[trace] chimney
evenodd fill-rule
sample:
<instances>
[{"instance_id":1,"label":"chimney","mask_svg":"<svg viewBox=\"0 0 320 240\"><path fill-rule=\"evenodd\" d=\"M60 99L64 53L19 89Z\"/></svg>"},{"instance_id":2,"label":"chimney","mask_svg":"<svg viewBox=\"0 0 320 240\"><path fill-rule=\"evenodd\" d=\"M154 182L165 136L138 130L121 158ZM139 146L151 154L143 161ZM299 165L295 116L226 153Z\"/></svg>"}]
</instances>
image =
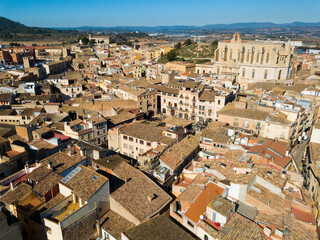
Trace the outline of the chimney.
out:
<instances>
[{"instance_id":1,"label":"chimney","mask_svg":"<svg viewBox=\"0 0 320 240\"><path fill-rule=\"evenodd\" d=\"M83 148L80 149L80 154L81 156L85 156L85 149Z\"/></svg>"},{"instance_id":2,"label":"chimney","mask_svg":"<svg viewBox=\"0 0 320 240\"><path fill-rule=\"evenodd\" d=\"M100 236L101 236L101 230L100 225L100 221L98 218L96 221L97 235Z\"/></svg>"},{"instance_id":3,"label":"chimney","mask_svg":"<svg viewBox=\"0 0 320 240\"><path fill-rule=\"evenodd\" d=\"M14 188L14 183L11 179L10 184L10 189L13 190Z\"/></svg>"},{"instance_id":4,"label":"chimney","mask_svg":"<svg viewBox=\"0 0 320 240\"><path fill-rule=\"evenodd\" d=\"M25 165L25 173L28 174L29 174L29 162L27 161Z\"/></svg>"},{"instance_id":5,"label":"chimney","mask_svg":"<svg viewBox=\"0 0 320 240\"><path fill-rule=\"evenodd\" d=\"M69 152L67 154L70 156L74 155L72 154L72 150L71 149L67 151Z\"/></svg>"},{"instance_id":6,"label":"chimney","mask_svg":"<svg viewBox=\"0 0 320 240\"><path fill-rule=\"evenodd\" d=\"M155 194L151 194L147 196L147 200L150 202L152 202L152 200L153 200L158 196Z\"/></svg>"},{"instance_id":7,"label":"chimney","mask_svg":"<svg viewBox=\"0 0 320 240\"><path fill-rule=\"evenodd\" d=\"M53 169L52 164L52 163L49 159L48 162L48 167L49 169Z\"/></svg>"}]
</instances>

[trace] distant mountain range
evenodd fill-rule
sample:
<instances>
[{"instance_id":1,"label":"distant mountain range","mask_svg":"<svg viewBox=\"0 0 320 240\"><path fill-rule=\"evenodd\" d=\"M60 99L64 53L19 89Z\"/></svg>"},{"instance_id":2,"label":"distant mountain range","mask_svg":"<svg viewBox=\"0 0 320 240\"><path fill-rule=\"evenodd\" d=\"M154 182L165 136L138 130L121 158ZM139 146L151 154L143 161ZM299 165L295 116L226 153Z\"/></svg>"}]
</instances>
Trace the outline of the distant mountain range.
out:
<instances>
[{"instance_id":1,"label":"distant mountain range","mask_svg":"<svg viewBox=\"0 0 320 240\"><path fill-rule=\"evenodd\" d=\"M244 29L242 30L249 29L251 30L256 29L265 29L278 28L282 29L287 28L320 28L320 22L314 23L295 22L291 23L286 23L280 24L269 22L250 22L246 23L221 24L213 24L201 26L184 25L168 26L154 26L150 27L146 26L118 26L114 27L88 26L75 27L55 28L52 29L68 30L91 31L96 31L109 32L116 31L114 32L131 31L136 31L149 33L162 32L166 33L171 32L196 31L221 30L235 30Z\"/></svg>"},{"instance_id":2,"label":"distant mountain range","mask_svg":"<svg viewBox=\"0 0 320 240\"><path fill-rule=\"evenodd\" d=\"M306 34L319 37L320 35L320 22L314 23L297 22L280 24L269 22L254 22L244 23L222 24L215 24L200 26L185 25L167 26L121 26L111 27L91 26L50 28L30 27L3 17L0 17L0 39L10 41L45 39L53 39L63 41L66 39L74 39L77 35L90 32L94 33L96 32L100 32L108 34L113 33L113 34L133 32L148 33L182 34L180 33L195 34L218 33L232 33L236 31L243 33L256 34L273 35L277 36L282 34L293 35Z\"/></svg>"}]
</instances>

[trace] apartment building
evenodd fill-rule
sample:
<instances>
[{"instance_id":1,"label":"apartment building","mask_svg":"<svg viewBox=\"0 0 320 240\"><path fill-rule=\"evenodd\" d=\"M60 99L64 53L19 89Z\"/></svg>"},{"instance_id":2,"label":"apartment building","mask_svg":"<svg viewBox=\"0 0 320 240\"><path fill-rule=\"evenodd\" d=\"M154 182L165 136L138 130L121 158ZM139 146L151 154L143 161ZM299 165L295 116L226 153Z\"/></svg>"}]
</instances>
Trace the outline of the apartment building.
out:
<instances>
[{"instance_id":1,"label":"apartment building","mask_svg":"<svg viewBox=\"0 0 320 240\"><path fill-rule=\"evenodd\" d=\"M307 117L303 109L295 112L295 117L285 114L285 110L278 109L273 107L263 106L255 104L250 104L238 102L234 102L229 104L219 111L218 116L218 120L221 122L227 123L231 126L237 127L248 130L254 132L260 136L267 138L273 139L277 139L289 143L290 148L295 145L299 138L303 133L304 126L306 122L305 120Z\"/></svg>"},{"instance_id":2,"label":"apartment building","mask_svg":"<svg viewBox=\"0 0 320 240\"><path fill-rule=\"evenodd\" d=\"M59 88L61 92L62 96L63 99L66 100L68 99L77 97L78 94L82 94L83 90L83 88L82 84L79 84L76 80L66 79L61 79L60 81L56 83L57 88Z\"/></svg>"},{"instance_id":3,"label":"apartment building","mask_svg":"<svg viewBox=\"0 0 320 240\"><path fill-rule=\"evenodd\" d=\"M86 157L81 155L81 153L73 148L70 148L52 155L47 158L30 166L27 162L23 169L0 181L0 185L6 190L1 193L3 194L0 199L6 209L10 211L13 215L19 219L22 225L22 231L25 239L47 239L45 236L45 228L44 230L40 214L53 206L52 203L58 203L64 199L64 197L60 192L58 183L75 168L80 165L86 164Z\"/></svg>"},{"instance_id":4,"label":"apartment building","mask_svg":"<svg viewBox=\"0 0 320 240\"><path fill-rule=\"evenodd\" d=\"M147 113L152 111L152 112L156 113L158 112L157 105L157 92L151 89L146 89L137 87L133 87L125 85L123 85L116 88L112 89L112 92L117 96L122 99L127 100L133 100L137 102L137 106L144 112Z\"/></svg>"},{"instance_id":5,"label":"apartment building","mask_svg":"<svg viewBox=\"0 0 320 240\"><path fill-rule=\"evenodd\" d=\"M200 143L200 148L205 151L207 151L213 153L224 153L228 151L229 150L230 138L233 133L232 129L233 128L229 126L225 126L225 123L216 122L212 122L201 132Z\"/></svg>"},{"instance_id":6,"label":"apartment building","mask_svg":"<svg viewBox=\"0 0 320 240\"><path fill-rule=\"evenodd\" d=\"M79 166L74 169L59 182L59 191L64 197L63 201L56 204L41 214L46 232L46 237L48 240L52 239L69 239L72 235L76 235L81 238L88 238L95 236L96 230L95 224L97 219L99 219L110 209L109 200L110 191L109 188L109 180L105 177L89 167Z\"/></svg>"},{"instance_id":7,"label":"apartment building","mask_svg":"<svg viewBox=\"0 0 320 240\"><path fill-rule=\"evenodd\" d=\"M69 136L74 139L76 139L80 141L84 140L87 141L91 141L94 137L94 133L91 122L88 122L78 119L75 120L67 123L64 123L64 130L62 131L65 135Z\"/></svg>"},{"instance_id":8,"label":"apartment building","mask_svg":"<svg viewBox=\"0 0 320 240\"><path fill-rule=\"evenodd\" d=\"M67 69L68 64L66 60L62 60L58 61L46 64L43 64L43 66L47 75L52 74L60 73Z\"/></svg>"},{"instance_id":9,"label":"apartment building","mask_svg":"<svg viewBox=\"0 0 320 240\"><path fill-rule=\"evenodd\" d=\"M196 121L212 121L217 120L217 112L225 106L228 102L232 101L234 96L232 91L227 89L216 87L210 87L202 85L198 82L187 80L180 80L174 79L167 84L160 87L159 90L161 93L161 111L163 115L169 116L173 116L184 119Z\"/></svg>"},{"instance_id":10,"label":"apartment building","mask_svg":"<svg viewBox=\"0 0 320 240\"><path fill-rule=\"evenodd\" d=\"M155 149L159 146L167 146L171 144L177 140L173 137L165 136L164 133L164 129L156 123L145 121L138 121L140 122L135 122L131 124L120 129L119 145L119 149L120 153L133 158L137 159L141 155L151 149Z\"/></svg>"}]
</instances>

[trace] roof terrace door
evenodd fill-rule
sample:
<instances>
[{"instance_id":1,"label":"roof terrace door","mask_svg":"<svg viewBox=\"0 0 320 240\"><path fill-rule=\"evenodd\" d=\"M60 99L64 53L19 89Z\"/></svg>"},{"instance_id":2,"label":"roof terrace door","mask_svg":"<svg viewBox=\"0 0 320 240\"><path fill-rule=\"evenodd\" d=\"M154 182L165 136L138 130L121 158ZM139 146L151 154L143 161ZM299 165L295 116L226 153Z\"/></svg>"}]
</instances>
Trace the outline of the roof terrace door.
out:
<instances>
[{"instance_id":1,"label":"roof terrace door","mask_svg":"<svg viewBox=\"0 0 320 240\"><path fill-rule=\"evenodd\" d=\"M215 222L216 220L216 213L214 211L212 214L212 221Z\"/></svg>"}]
</instances>

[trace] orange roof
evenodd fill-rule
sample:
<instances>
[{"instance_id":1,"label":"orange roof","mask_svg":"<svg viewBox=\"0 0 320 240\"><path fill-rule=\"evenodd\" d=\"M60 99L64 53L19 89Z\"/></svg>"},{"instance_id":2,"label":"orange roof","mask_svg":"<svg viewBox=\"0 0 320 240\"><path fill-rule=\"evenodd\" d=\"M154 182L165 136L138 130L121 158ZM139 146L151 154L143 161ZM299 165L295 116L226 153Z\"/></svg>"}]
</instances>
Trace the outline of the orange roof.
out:
<instances>
[{"instance_id":1,"label":"orange roof","mask_svg":"<svg viewBox=\"0 0 320 240\"><path fill-rule=\"evenodd\" d=\"M296 219L309 223L313 224L314 223L312 214L311 212L307 212L297 207L293 206L291 208L291 214L293 214Z\"/></svg>"},{"instance_id":2,"label":"orange roof","mask_svg":"<svg viewBox=\"0 0 320 240\"><path fill-rule=\"evenodd\" d=\"M202 190L195 200L190 205L185 214L185 216L195 223L197 223L200 219L200 215L204 214L206 211L207 206L217 195L221 195L224 191L225 189L212 182L209 182Z\"/></svg>"},{"instance_id":3,"label":"orange roof","mask_svg":"<svg viewBox=\"0 0 320 240\"><path fill-rule=\"evenodd\" d=\"M250 154L255 153L265 158L267 153L270 157L269 161L271 161L275 164L283 168L284 168L290 163L292 159L290 156L286 156L287 147L279 142L275 142L271 140L267 140L262 144L257 144L250 148L247 153Z\"/></svg>"}]
</instances>

